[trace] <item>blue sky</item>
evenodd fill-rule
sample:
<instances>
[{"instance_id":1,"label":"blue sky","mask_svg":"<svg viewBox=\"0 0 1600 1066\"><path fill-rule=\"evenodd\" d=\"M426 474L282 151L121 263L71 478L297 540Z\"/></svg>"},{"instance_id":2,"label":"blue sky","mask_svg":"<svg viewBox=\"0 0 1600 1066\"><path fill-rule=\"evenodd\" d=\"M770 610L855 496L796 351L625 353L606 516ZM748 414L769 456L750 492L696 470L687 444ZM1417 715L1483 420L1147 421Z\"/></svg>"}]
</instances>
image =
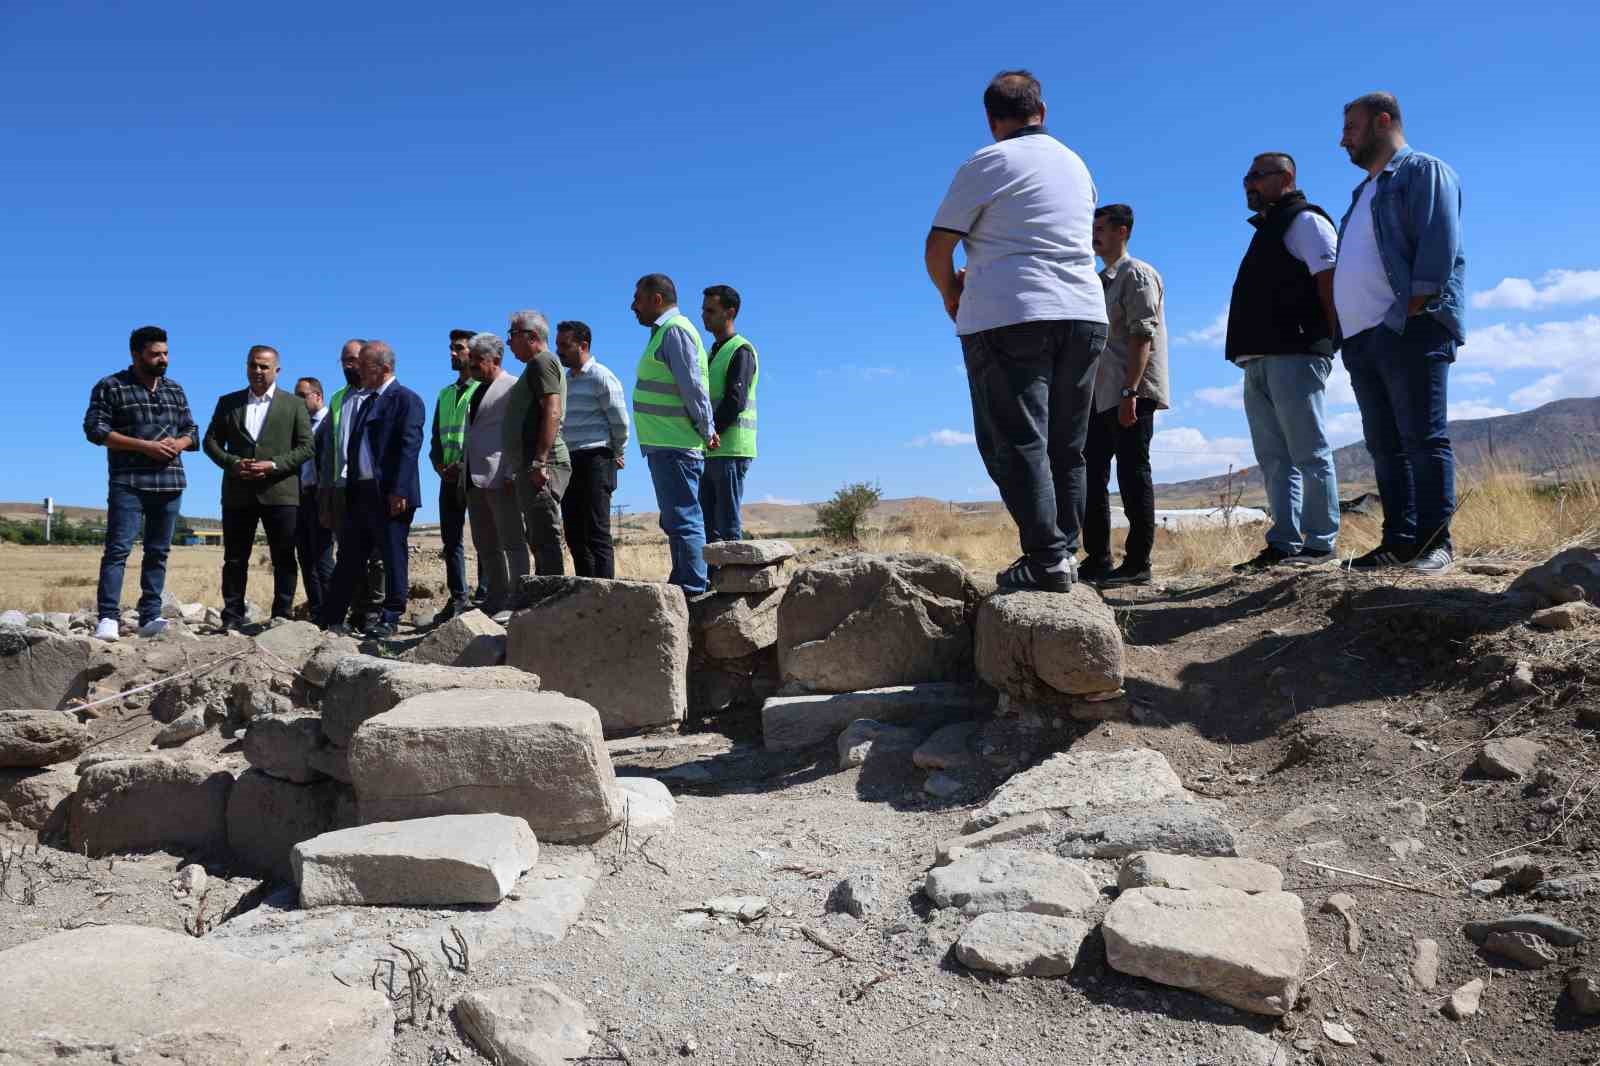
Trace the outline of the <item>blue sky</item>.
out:
<instances>
[{"instance_id":1,"label":"blue sky","mask_svg":"<svg viewBox=\"0 0 1600 1066\"><path fill-rule=\"evenodd\" d=\"M1337 147L1343 102L1376 87L1400 96L1412 144L1448 159L1464 178L1471 334L1451 384L1456 416L1495 413L1600 390L1600 214L1593 209L1596 4L1557 1L1522 19L1498 4L1384 4L1341 26L1334 11L1282 5L1134 3L1007 9L955 3L774 5L100 4L0 2L0 203L0 317L15 394L1 429L0 499L104 500L104 457L78 429L92 381L125 365L128 330L151 321L171 331L172 367L203 425L218 394L241 387L248 345L268 342L283 352L286 374L337 379L337 347L349 335L384 337L397 349L400 379L430 398L449 377L446 337L453 326L504 330L507 312L529 306L592 324L596 354L629 383L645 335L627 310L634 279L651 270L669 272L693 307L706 284L732 283L746 300L740 326L762 349L761 452L747 487L749 500L820 500L847 480L878 480L886 495L994 498L974 449L958 344L921 267L922 239L956 165L987 139L980 92L996 69L1027 65L1043 80L1052 131L1086 159L1104 202L1131 202L1138 215L1132 250L1166 277L1175 407L1157 419L1156 476L1167 481L1252 464L1234 371L1222 359L1215 326L1249 233L1239 177L1257 150L1290 150L1300 162L1301 185L1338 218L1360 176ZM218 514L218 471L192 455L186 514ZM631 510L654 509L648 480L635 454L617 495ZM1334 381L1332 422L1342 444L1360 432L1343 376Z\"/></svg>"}]
</instances>

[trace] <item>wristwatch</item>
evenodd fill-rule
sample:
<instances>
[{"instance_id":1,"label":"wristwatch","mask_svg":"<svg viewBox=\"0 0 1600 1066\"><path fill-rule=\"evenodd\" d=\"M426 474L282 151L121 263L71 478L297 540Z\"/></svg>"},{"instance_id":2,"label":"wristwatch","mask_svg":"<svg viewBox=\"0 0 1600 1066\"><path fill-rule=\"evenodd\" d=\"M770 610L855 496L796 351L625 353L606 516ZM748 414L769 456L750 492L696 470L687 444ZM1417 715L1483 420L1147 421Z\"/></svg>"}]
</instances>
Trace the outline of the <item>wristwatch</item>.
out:
<instances>
[{"instance_id":1,"label":"wristwatch","mask_svg":"<svg viewBox=\"0 0 1600 1066\"><path fill-rule=\"evenodd\" d=\"M1121 399L1134 398L1137 394L1137 389L1129 387L1123 387L1120 393Z\"/></svg>"}]
</instances>

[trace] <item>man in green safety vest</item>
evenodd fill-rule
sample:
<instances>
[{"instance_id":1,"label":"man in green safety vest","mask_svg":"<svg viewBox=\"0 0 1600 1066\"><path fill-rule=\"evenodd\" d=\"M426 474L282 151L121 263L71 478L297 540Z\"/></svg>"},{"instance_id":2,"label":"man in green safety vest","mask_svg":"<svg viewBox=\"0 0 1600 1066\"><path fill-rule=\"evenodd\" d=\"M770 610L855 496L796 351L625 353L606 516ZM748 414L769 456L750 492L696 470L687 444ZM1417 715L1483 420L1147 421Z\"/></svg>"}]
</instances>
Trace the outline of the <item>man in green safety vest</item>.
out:
<instances>
[{"instance_id":1,"label":"man in green safety vest","mask_svg":"<svg viewBox=\"0 0 1600 1066\"><path fill-rule=\"evenodd\" d=\"M740 510L746 476L756 453L759 358L753 345L735 329L735 321L741 306L740 294L728 285L714 285L703 290L702 321L714 342L708 361L709 392L715 426L721 446L707 453L704 472L699 488L699 499L705 522L707 542L734 541L742 538Z\"/></svg>"},{"instance_id":2,"label":"man in green safety vest","mask_svg":"<svg viewBox=\"0 0 1600 1066\"><path fill-rule=\"evenodd\" d=\"M637 436L651 476L658 504L660 529L668 536L671 559L669 582L680 586L688 596L696 596L708 590L708 575L704 558L705 528L698 494L707 449L714 451L722 444L715 428L709 393L707 356L697 330L679 310L675 284L666 274L652 273L638 280L631 306L638 322L652 331L638 366L632 401Z\"/></svg>"},{"instance_id":3,"label":"man in green safety vest","mask_svg":"<svg viewBox=\"0 0 1600 1066\"><path fill-rule=\"evenodd\" d=\"M434 470L441 480L439 496L440 524L449 601L432 619L436 625L472 608L467 592L464 535L467 510L466 495L461 475L468 409L480 383L470 376L468 364L468 342L476 331L455 329L450 331L450 365L457 375L456 381L444 387L438 395L433 419L429 457ZM483 569L480 561L478 572L481 580Z\"/></svg>"},{"instance_id":4,"label":"man in green safety vest","mask_svg":"<svg viewBox=\"0 0 1600 1066\"><path fill-rule=\"evenodd\" d=\"M319 508L322 525L333 532L336 546L340 552L339 531L343 528L347 494L346 483L348 420L343 417L346 398L351 392L360 390L359 355L366 340L353 337L341 347L340 362L346 385L335 392L329 402L328 431L317 457ZM384 595L385 584L382 560L375 548L363 573L359 572L351 601L350 628L355 631L364 631L372 615L378 611Z\"/></svg>"}]
</instances>

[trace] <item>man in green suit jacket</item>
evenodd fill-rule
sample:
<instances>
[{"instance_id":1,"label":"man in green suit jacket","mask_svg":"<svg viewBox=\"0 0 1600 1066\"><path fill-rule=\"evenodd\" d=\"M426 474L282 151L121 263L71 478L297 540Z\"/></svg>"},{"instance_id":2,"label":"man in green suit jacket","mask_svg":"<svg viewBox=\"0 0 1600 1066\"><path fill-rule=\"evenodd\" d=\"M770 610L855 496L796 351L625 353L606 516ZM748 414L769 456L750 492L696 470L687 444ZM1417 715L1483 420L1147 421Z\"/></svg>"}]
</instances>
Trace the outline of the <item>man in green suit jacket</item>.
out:
<instances>
[{"instance_id":1,"label":"man in green suit jacket","mask_svg":"<svg viewBox=\"0 0 1600 1066\"><path fill-rule=\"evenodd\" d=\"M274 387L279 371L279 353L269 346L257 345L249 349L246 366L249 388L221 396L204 436L203 450L223 470L222 497L224 562L222 568L223 628L236 628L244 623L247 575L258 522L265 532L274 572L273 619L289 618L296 587L295 537L299 503L299 469L313 454L314 442L307 410L301 399Z\"/></svg>"}]
</instances>

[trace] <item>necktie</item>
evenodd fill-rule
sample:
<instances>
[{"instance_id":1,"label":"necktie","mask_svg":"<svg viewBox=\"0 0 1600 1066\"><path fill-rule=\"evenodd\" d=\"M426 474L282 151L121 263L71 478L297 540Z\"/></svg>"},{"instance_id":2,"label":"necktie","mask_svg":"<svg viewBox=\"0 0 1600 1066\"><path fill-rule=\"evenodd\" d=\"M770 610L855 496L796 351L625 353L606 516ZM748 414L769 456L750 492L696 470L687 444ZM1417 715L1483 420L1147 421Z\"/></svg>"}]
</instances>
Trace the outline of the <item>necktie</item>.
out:
<instances>
[{"instance_id":1,"label":"necktie","mask_svg":"<svg viewBox=\"0 0 1600 1066\"><path fill-rule=\"evenodd\" d=\"M365 426L369 411L376 398L373 394L362 392L359 396L359 406L352 419L347 448L347 480L352 483L360 479L362 475L359 463L360 449L360 438Z\"/></svg>"}]
</instances>

